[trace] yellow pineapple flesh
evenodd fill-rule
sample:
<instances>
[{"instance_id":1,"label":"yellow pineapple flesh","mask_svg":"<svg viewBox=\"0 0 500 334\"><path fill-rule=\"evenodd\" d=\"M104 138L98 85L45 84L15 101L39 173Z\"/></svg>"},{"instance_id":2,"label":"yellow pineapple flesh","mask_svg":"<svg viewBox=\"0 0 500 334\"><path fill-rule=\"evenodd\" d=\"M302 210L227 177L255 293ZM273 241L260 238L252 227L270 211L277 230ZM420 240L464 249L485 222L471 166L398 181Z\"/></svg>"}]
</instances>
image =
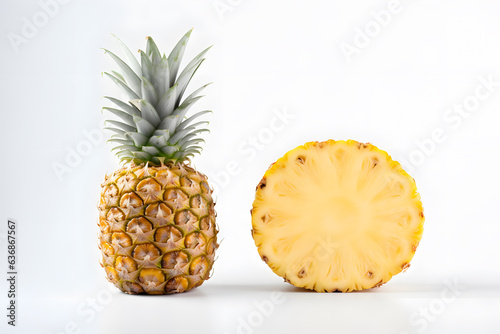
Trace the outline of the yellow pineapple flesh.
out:
<instances>
[{"instance_id":1,"label":"yellow pineapple flesh","mask_svg":"<svg viewBox=\"0 0 500 334\"><path fill-rule=\"evenodd\" d=\"M363 144L353 140L343 141L330 140L325 142L310 142L287 153L269 168L257 188L252 211L252 234L261 257L275 273L293 285L322 292L362 290L382 285L408 267L422 236L424 218L422 204L413 179L385 152L370 144Z\"/></svg>"}]
</instances>

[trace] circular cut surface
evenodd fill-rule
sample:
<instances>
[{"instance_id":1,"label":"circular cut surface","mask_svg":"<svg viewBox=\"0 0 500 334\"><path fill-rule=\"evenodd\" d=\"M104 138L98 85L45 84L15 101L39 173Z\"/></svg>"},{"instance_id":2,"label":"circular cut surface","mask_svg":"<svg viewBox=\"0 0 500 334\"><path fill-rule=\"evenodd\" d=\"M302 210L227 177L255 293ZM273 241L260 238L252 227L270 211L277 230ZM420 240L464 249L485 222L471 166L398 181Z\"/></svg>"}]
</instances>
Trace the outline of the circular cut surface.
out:
<instances>
[{"instance_id":1,"label":"circular cut surface","mask_svg":"<svg viewBox=\"0 0 500 334\"><path fill-rule=\"evenodd\" d=\"M362 144L355 141L330 141L320 143L316 142L308 143L289 152L269 168L257 189L252 211L253 236L261 257L275 273L294 285L318 291L347 291L367 289L387 282L390 278L408 267L420 240L423 230L423 210L414 180L385 152L370 144Z\"/></svg>"}]
</instances>

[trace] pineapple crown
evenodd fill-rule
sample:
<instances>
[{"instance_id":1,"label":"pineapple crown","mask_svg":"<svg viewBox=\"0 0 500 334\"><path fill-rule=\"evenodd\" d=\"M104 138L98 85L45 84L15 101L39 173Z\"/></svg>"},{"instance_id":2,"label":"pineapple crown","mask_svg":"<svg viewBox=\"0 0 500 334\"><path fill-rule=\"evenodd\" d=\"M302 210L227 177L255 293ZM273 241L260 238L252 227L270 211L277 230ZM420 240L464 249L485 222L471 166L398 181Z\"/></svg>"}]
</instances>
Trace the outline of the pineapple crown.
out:
<instances>
[{"instance_id":1,"label":"pineapple crown","mask_svg":"<svg viewBox=\"0 0 500 334\"><path fill-rule=\"evenodd\" d=\"M151 37L147 37L146 52L139 50L140 56L140 63L127 46L117 38L124 55L124 61L109 50L104 49L119 66L121 73L113 71L103 74L112 79L125 93L128 97L127 102L108 96L104 97L119 108L106 107L102 108L119 117L121 121L107 120L105 129L115 132L108 141L117 144L113 149L122 162L128 163L158 165L183 162L201 151L199 144L205 141L197 136L201 133L209 131L206 127L207 121L192 122L211 110L199 111L186 119L186 115L191 106L203 96L198 95L208 84L201 87L184 99L182 97L193 75L205 59L203 57L210 47L200 53L178 74L182 58L191 33L192 28L180 40L171 51L168 57L161 54L157 46Z\"/></svg>"}]
</instances>

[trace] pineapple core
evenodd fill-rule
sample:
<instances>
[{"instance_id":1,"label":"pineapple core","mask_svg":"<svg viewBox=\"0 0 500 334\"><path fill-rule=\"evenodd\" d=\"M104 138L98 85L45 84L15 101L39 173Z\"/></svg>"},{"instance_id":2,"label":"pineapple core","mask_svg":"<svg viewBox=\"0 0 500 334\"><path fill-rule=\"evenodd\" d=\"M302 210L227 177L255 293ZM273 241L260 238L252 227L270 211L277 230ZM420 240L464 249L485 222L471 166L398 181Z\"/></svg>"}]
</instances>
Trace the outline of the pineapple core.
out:
<instances>
[{"instance_id":1,"label":"pineapple core","mask_svg":"<svg viewBox=\"0 0 500 334\"><path fill-rule=\"evenodd\" d=\"M387 153L370 144L363 144L352 140L346 141L329 141L320 143L311 142L290 151L271 166L258 186L252 212L253 237L261 257L274 272L293 285L322 292L327 291L349 291L366 289L382 285L392 277L408 267L422 236L424 219L422 206L415 182Z\"/></svg>"}]
</instances>

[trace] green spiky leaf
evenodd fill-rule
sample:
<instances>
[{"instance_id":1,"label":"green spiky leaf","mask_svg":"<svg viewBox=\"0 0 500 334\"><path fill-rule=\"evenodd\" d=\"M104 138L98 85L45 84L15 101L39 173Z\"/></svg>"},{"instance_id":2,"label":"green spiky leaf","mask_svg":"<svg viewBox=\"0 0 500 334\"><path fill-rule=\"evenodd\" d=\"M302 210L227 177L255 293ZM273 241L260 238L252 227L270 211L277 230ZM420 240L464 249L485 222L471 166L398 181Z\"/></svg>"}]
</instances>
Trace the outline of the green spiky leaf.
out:
<instances>
[{"instance_id":1,"label":"green spiky leaf","mask_svg":"<svg viewBox=\"0 0 500 334\"><path fill-rule=\"evenodd\" d=\"M161 54L156 44L151 37L147 37L147 41L146 52L147 54L150 58L153 65L153 66L157 66L160 62L161 58Z\"/></svg>"},{"instance_id":2,"label":"green spiky leaf","mask_svg":"<svg viewBox=\"0 0 500 334\"><path fill-rule=\"evenodd\" d=\"M192 78L204 60L204 56L210 48L206 48L195 57L181 70L181 63L191 32L190 30L178 42L167 57L161 53L156 43L151 37L147 37L146 52L140 50L138 59L122 41L117 39L124 55L123 59L109 50L105 50L117 64L119 71L104 72L104 75L113 80L117 86L126 93L127 99L123 100L108 96L104 97L117 107L107 107L102 108L120 120L108 120L106 129L113 132L110 141L116 145L113 149L122 162L147 163L154 165L187 161L202 150L199 144L205 141L199 135L207 131L207 121L195 121L201 116L211 112L206 110L197 112L188 118L187 114L194 104L201 98L200 93L208 84L197 89L183 100L183 96Z\"/></svg>"},{"instance_id":3,"label":"green spiky leaf","mask_svg":"<svg viewBox=\"0 0 500 334\"><path fill-rule=\"evenodd\" d=\"M135 107L131 104L128 104L119 100L118 99L106 96L104 96L104 98L112 102L117 106L121 108L122 110L130 115L140 115L140 111Z\"/></svg>"},{"instance_id":4,"label":"green spiky leaf","mask_svg":"<svg viewBox=\"0 0 500 334\"><path fill-rule=\"evenodd\" d=\"M177 90L177 83L173 85L175 86L170 87L168 91L163 95L159 102L157 106L158 112L161 118L163 119L168 116L171 115L174 110L176 106Z\"/></svg>"},{"instance_id":5,"label":"green spiky leaf","mask_svg":"<svg viewBox=\"0 0 500 334\"><path fill-rule=\"evenodd\" d=\"M153 106L152 104L145 100L134 100L130 102L135 105L140 111L141 113L141 117L143 118L156 128L158 128L157 127L161 121L161 119L157 112L157 111Z\"/></svg>"},{"instance_id":6,"label":"green spiky leaf","mask_svg":"<svg viewBox=\"0 0 500 334\"><path fill-rule=\"evenodd\" d=\"M130 87L136 94L140 91L141 83L139 76L135 73L131 67L112 52L106 49L104 49L112 58L119 66L123 72L123 74L122 78Z\"/></svg>"},{"instance_id":7,"label":"green spiky leaf","mask_svg":"<svg viewBox=\"0 0 500 334\"><path fill-rule=\"evenodd\" d=\"M201 111L195 114L181 122L177 128L179 130L181 130L188 126L189 124L199 117L206 114L211 113L213 112L209 110L204 110L206 111ZM208 125L208 122L205 123Z\"/></svg>"},{"instance_id":8,"label":"green spiky leaf","mask_svg":"<svg viewBox=\"0 0 500 334\"><path fill-rule=\"evenodd\" d=\"M170 69L170 86L173 86L176 80L177 74L189 39L192 31L192 29L186 33L176 45L169 55L168 60Z\"/></svg>"},{"instance_id":9,"label":"green spiky leaf","mask_svg":"<svg viewBox=\"0 0 500 334\"><path fill-rule=\"evenodd\" d=\"M115 82L115 84L121 88L131 99L138 99L139 97L129 86L120 79L109 73L105 72L103 73Z\"/></svg>"},{"instance_id":10,"label":"green spiky leaf","mask_svg":"<svg viewBox=\"0 0 500 334\"><path fill-rule=\"evenodd\" d=\"M134 55L130 50L117 36L113 35L117 40L124 54L126 59L126 63L131 67L135 74L139 77L141 73L141 68L139 63Z\"/></svg>"},{"instance_id":11,"label":"green spiky leaf","mask_svg":"<svg viewBox=\"0 0 500 334\"><path fill-rule=\"evenodd\" d=\"M121 118L124 123L130 125L130 126L134 126L134 124L132 116L121 110L113 108L107 107L103 107L103 110L106 110L117 116Z\"/></svg>"}]
</instances>

